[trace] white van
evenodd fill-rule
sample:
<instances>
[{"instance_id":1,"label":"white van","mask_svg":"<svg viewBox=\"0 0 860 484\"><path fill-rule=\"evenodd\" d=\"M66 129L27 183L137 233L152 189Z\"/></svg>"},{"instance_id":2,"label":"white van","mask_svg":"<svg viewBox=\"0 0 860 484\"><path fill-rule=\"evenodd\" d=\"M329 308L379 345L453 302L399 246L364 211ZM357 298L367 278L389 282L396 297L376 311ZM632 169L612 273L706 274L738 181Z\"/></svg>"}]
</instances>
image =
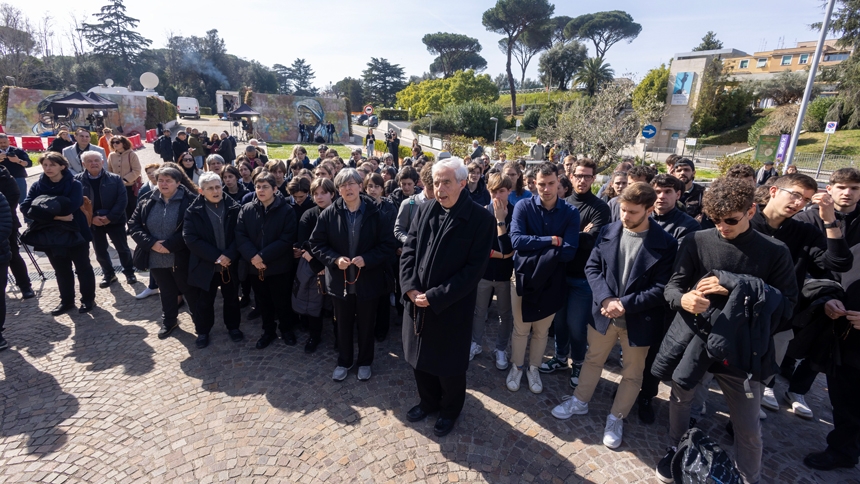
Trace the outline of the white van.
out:
<instances>
[{"instance_id":1,"label":"white van","mask_svg":"<svg viewBox=\"0 0 860 484\"><path fill-rule=\"evenodd\" d=\"M196 119L200 119L200 113L198 100L196 98L184 97L178 97L177 102L177 107L180 118L190 117Z\"/></svg>"}]
</instances>

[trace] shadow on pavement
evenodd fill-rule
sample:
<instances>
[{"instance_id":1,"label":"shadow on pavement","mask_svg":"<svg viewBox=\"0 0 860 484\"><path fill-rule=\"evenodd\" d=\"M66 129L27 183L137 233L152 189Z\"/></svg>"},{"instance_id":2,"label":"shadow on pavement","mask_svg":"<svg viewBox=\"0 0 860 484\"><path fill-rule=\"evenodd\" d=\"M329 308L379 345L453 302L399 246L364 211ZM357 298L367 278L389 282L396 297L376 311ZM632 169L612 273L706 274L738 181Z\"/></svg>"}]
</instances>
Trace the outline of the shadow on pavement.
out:
<instances>
[{"instance_id":1,"label":"shadow on pavement","mask_svg":"<svg viewBox=\"0 0 860 484\"><path fill-rule=\"evenodd\" d=\"M154 370L154 349L144 340L148 335L147 330L137 325L118 323L108 311L96 306L89 314L73 313L71 317L75 327L72 350L66 357L73 357L78 363L89 364L87 370L97 372L120 366L124 367L124 374L131 376L142 376Z\"/></svg>"}]
</instances>

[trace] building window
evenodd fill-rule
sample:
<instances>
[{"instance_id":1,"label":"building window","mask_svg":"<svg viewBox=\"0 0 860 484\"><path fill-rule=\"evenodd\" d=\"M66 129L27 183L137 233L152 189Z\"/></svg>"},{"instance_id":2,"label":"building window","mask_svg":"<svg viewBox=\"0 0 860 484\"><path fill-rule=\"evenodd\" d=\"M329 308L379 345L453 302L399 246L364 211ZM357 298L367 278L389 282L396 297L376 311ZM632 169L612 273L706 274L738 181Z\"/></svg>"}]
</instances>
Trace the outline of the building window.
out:
<instances>
[{"instance_id":1,"label":"building window","mask_svg":"<svg viewBox=\"0 0 860 484\"><path fill-rule=\"evenodd\" d=\"M791 64L792 59L793 55L783 55L781 61L781 66L790 66Z\"/></svg>"},{"instance_id":2,"label":"building window","mask_svg":"<svg viewBox=\"0 0 860 484\"><path fill-rule=\"evenodd\" d=\"M808 62L809 54L801 54L799 58L799 60L798 64L803 65L807 64Z\"/></svg>"},{"instance_id":3,"label":"building window","mask_svg":"<svg viewBox=\"0 0 860 484\"><path fill-rule=\"evenodd\" d=\"M741 60L739 64L739 69L747 69L749 65L749 60Z\"/></svg>"},{"instance_id":4,"label":"building window","mask_svg":"<svg viewBox=\"0 0 860 484\"><path fill-rule=\"evenodd\" d=\"M839 53L835 54L829 54L825 55L823 61L826 62L841 61L846 60L849 58L849 54L845 53Z\"/></svg>"},{"instance_id":5,"label":"building window","mask_svg":"<svg viewBox=\"0 0 860 484\"><path fill-rule=\"evenodd\" d=\"M759 68L763 68L766 66L767 62L767 58L759 58L758 60L757 58L757 63L756 67Z\"/></svg>"}]
</instances>

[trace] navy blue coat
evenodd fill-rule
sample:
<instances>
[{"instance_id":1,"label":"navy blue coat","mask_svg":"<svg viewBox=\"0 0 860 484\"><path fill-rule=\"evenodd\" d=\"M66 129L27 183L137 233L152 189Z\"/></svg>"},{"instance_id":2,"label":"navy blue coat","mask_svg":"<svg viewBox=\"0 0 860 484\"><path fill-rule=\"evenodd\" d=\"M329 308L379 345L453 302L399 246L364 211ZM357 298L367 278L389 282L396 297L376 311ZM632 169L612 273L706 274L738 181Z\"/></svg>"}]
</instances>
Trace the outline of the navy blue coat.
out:
<instances>
[{"instance_id":1,"label":"navy blue coat","mask_svg":"<svg viewBox=\"0 0 860 484\"><path fill-rule=\"evenodd\" d=\"M227 247L222 251L218 249L213 225L209 216L206 212L205 197L201 194L192 202L185 213L182 234L183 238L190 252L188 272L189 276L188 284L208 291L216 266L215 262L223 254L231 259L230 270L236 274L240 256L235 239L237 221L241 206L225 193L222 202L226 207L222 222Z\"/></svg>"},{"instance_id":2,"label":"navy blue coat","mask_svg":"<svg viewBox=\"0 0 860 484\"><path fill-rule=\"evenodd\" d=\"M101 206L103 210L108 210L107 216L111 224L120 224L125 225L127 221L126 213L127 197L127 193L122 179L119 175L108 172L103 169L100 184L99 196L101 200ZM86 171L75 175L75 179L81 183L83 191L83 196L88 197L95 204L94 195L90 184L94 181L90 179Z\"/></svg>"},{"instance_id":3,"label":"navy blue coat","mask_svg":"<svg viewBox=\"0 0 860 484\"><path fill-rule=\"evenodd\" d=\"M629 344L633 346L650 346L658 343L663 331L664 314L668 307L663 296L663 291L672 274L673 263L677 250L677 241L656 223L650 220L650 227L628 277L627 286L622 290L616 276L619 263L618 251L623 229L621 221L604 226L597 238L596 244L585 267L586 276L593 293L592 320L591 325L604 335L612 321L600 313L604 299L618 297L625 311Z\"/></svg>"}]
</instances>

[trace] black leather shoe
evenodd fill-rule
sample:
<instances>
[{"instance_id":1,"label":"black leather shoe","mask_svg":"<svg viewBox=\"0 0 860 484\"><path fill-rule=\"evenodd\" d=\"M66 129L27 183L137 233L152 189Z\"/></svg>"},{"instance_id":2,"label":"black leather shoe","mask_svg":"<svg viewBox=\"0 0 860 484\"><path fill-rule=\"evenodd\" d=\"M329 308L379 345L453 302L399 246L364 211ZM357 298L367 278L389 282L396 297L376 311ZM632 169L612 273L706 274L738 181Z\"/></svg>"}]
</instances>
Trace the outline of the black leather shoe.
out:
<instances>
[{"instance_id":1,"label":"black leather shoe","mask_svg":"<svg viewBox=\"0 0 860 484\"><path fill-rule=\"evenodd\" d=\"M275 333L269 334L264 333L256 343L256 349L263 349L270 345L277 337Z\"/></svg>"},{"instance_id":2,"label":"black leather shoe","mask_svg":"<svg viewBox=\"0 0 860 484\"><path fill-rule=\"evenodd\" d=\"M30 299L35 297L36 296L34 291L33 291L31 287L26 287L28 288L22 288L20 289L22 294L22 299Z\"/></svg>"},{"instance_id":3,"label":"black leather shoe","mask_svg":"<svg viewBox=\"0 0 860 484\"><path fill-rule=\"evenodd\" d=\"M425 419L429 414L422 409L420 405L416 405L408 411L406 415L409 422L417 422Z\"/></svg>"},{"instance_id":4,"label":"black leather shoe","mask_svg":"<svg viewBox=\"0 0 860 484\"><path fill-rule=\"evenodd\" d=\"M118 280L116 275L114 274L115 275L107 276L103 277L102 281L98 284L100 288L105 288L109 287L112 283Z\"/></svg>"},{"instance_id":5,"label":"black leather shoe","mask_svg":"<svg viewBox=\"0 0 860 484\"><path fill-rule=\"evenodd\" d=\"M239 342L243 340L244 339L244 335L241 330L237 329L233 329L228 331L231 341L235 342Z\"/></svg>"},{"instance_id":6,"label":"black leather shoe","mask_svg":"<svg viewBox=\"0 0 860 484\"><path fill-rule=\"evenodd\" d=\"M258 308L253 308L249 313L247 317L248 320L253 320L259 318L261 315L261 310Z\"/></svg>"},{"instance_id":7,"label":"black leather shoe","mask_svg":"<svg viewBox=\"0 0 860 484\"><path fill-rule=\"evenodd\" d=\"M209 335L207 334L199 334L195 342L196 347L200 349L206 348L208 346L209 342Z\"/></svg>"},{"instance_id":8,"label":"black leather shoe","mask_svg":"<svg viewBox=\"0 0 860 484\"><path fill-rule=\"evenodd\" d=\"M89 313L96 306L96 302L92 302L90 303L82 303L78 311L80 314Z\"/></svg>"},{"instance_id":9,"label":"black leather shoe","mask_svg":"<svg viewBox=\"0 0 860 484\"><path fill-rule=\"evenodd\" d=\"M318 338L310 337L307 341L304 350L307 353L314 353L319 345L320 341Z\"/></svg>"},{"instance_id":10,"label":"black leather shoe","mask_svg":"<svg viewBox=\"0 0 860 484\"><path fill-rule=\"evenodd\" d=\"M170 325L166 323L162 323L161 328L158 333L158 338L163 340L170 336L173 330L179 326L178 322L175 322Z\"/></svg>"},{"instance_id":11,"label":"black leather shoe","mask_svg":"<svg viewBox=\"0 0 860 484\"><path fill-rule=\"evenodd\" d=\"M655 413L652 404L652 400L649 398L643 398L638 399L638 412L639 420L644 424L649 425L655 423Z\"/></svg>"},{"instance_id":12,"label":"black leather shoe","mask_svg":"<svg viewBox=\"0 0 860 484\"><path fill-rule=\"evenodd\" d=\"M128 285L136 284L138 281L135 274L131 274L126 276L126 280Z\"/></svg>"},{"instance_id":13,"label":"black leather shoe","mask_svg":"<svg viewBox=\"0 0 860 484\"><path fill-rule=\"evenodd\" d=\"M63 314L75 308L74 303L65 304L61 303L51 311L51 316L58 316Z\"/></svg>"},{"instance_id":14,"label":"black leather shoe","mask_svg":"<svg viewBox=\"0 0 860 484\"><path fill-rule=\"evenodd\" d=\"M434 434L439 437L443 437L450 433L453 429L455 425L456 419L443 418L441 416L436 422L434 426Z\"/></svg>"},{"instance_id":15,"label":"black leather shoe","mask_svg":"<svg viewBox=\"0 0 860 484\"><path fill-rule=\"evenodd\" d=\"M812 453L806 456L803 461L806 466L814 469L827 471L839 468L853 468L857 465L857 461L847 456L826 449L824 452Z\"/></svg>"},{"instance_id":16,"label":"black leather shoe","mask_svg":"<svg viewBox=\"0 0 860 484\"><path fill-rule=\"evenodd\" d=\"M285 344L289 346L293 346L297 344L297 339L295 334L292 330L288 330L290 331L282 332L282 338Z\"/></svg>"}]
</instances>

